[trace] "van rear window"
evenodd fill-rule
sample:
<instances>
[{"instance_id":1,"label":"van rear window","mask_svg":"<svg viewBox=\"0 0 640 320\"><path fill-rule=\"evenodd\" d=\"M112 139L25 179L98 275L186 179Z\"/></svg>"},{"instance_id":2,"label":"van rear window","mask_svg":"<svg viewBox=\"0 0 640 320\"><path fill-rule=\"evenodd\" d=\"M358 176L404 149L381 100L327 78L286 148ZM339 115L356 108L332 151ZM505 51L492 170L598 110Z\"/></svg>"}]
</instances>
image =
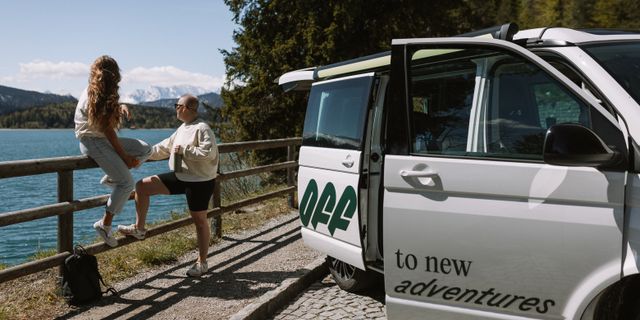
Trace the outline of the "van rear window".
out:
<instances>
[{"instance_id":1,"label":"van rear window","mask_svg":"<svg viewBox=\"0 0 640 320\"><path fill-rule=\"evenodd\" d=\"M365 123L373 77L373 75L341 80L332 80L315 84L311 90L305 118L303 136L303 146L309 146L344 149L362 150Z\"/></svg>"}]
</instances>

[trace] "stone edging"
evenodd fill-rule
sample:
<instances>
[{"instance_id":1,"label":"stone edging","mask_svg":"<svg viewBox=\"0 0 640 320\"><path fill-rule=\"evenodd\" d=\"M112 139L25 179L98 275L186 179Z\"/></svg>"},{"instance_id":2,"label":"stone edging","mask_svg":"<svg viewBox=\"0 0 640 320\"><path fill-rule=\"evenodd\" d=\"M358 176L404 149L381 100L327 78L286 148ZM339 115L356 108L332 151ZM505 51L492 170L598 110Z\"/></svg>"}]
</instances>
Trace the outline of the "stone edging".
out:
<instances>
[{"instance_id":1,"label":"stone edging","mask_svg":"<svg viewBox=\"0 0 640 320\"><path fill-rule=\"evenodd\" d=\"M328 268L325 262L326 257L320 257L306 266L299 277L294 278L285 279L279 287L264 294L255 301L238 312L229 319L233 320L252 320L265 319L272 315L277 311L285 306L301 292L310 286L310 285L328 274Z\"/></svg>"}]
</instances>

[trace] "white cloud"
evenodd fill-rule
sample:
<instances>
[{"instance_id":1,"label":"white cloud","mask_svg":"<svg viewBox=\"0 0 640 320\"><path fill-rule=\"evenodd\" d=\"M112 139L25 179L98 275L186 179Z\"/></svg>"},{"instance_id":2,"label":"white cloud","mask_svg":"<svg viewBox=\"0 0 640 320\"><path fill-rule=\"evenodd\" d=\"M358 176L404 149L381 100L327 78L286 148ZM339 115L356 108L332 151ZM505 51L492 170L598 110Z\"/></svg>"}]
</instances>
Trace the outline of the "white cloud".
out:
<instances>
[{"instance_id":1,"label":"white cloud","mask_svg":"<svg viewBox=\"0 0 640 320\"><path fill-rule=\"evenodd\" d=\"M199 73L195 73L182 70L173 66L162 66L158 67L153 67L149 68L139 67L134 68L129 71L124 72L123 77L122 85L131 88L137 88L151 86L169 87L174 86L181 86L186 85L198 87L213 91L218 91L224 83L224 77L215 77Z\"/></svg>"},{"instance_id":2,"label":"white cloud","mask_svg":"<svg viewBox=\"0 0 640 320\"><path fill-rule=\"evenodd\" d=\"M70 92L79 94L86 85L91 66L80 62L68 62L64 61L56 62L41 60L35 60L30 62L19 64L19 73L12 75L0 75L0 84L28 90L45 91L50 91L58 93L66 93ZM130 70L122 70L121 95L132 92L137 89L147 88L152 86L159 87L188 86L199 87L209 91L218 92L224 83L224 76L216 77L200 73L186 71L173 66L160 66L156 67L136 67Z\"/></svg>"},{"instance_id":3,"label":"white cloud","mask_svg":"<svg viewBox=\"0 0 640 320\"><path fill-rule=\"evenodd\" d=\"M20 63L20 72L17 77L19 79L42 78L42 77L55 79L59 79L73 77L88 77L89 67L88 65L78 62L67 62L63 61L59 62L55 62L40 60L36 60L28 63Z\"/></svg>"}]
</instances>

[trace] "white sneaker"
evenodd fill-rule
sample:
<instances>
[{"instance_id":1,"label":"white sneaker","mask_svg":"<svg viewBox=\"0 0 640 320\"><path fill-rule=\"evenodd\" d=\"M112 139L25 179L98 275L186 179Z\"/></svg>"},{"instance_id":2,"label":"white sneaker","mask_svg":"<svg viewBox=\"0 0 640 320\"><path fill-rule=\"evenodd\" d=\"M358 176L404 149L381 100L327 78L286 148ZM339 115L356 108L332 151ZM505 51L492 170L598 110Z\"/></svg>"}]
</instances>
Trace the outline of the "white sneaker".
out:
<instances>
[{"instance_id":1,"label":"white sneaker","mask_svg":"<svg viewBox=\"0 0 640 320\"><path fill-rule=\"evenodd\" d=\"M109 188L113 189L115 188L115 184L108 175L105 175L101 178L100 183L101 184Z\"/></svg>"},{"instance_id":2,"label":"white sneaker","mask_svg":"<svg viewBox=\"0 0 640 320\"><path fill-rule=\"evenodd\" d=\"M145 240L146 230L142 230L138 229L137 228L135 224L124 226L126 225L119 225L117 226L117 230L121 233L127 236L131 236L139 240Z\"/></svg>"},{"instance_id":3,"label":"white sneaker","mask_svg":"<svg viewBox=\"0 0 640 320\"><path fill-rule=\"evenodd\" d=\"M93 226L97 233L109 247L116 247L118 243L116 238L113 235L111 231L111 226L104 226L103 223L102 219L97 221L93 224Z\"/></svg>"},{"instance_id":4,"label":"white sneaker","mask_svg":"<svg viewBox=\"0 0 640 320\"><path fill-rule=\"evenodd\" d=\"M189 276L194 277L199 277L203 274L207 272L208 270L207 262L201 262L197 261L187 270L186 274Z\"/></svg>"}]
</instances>

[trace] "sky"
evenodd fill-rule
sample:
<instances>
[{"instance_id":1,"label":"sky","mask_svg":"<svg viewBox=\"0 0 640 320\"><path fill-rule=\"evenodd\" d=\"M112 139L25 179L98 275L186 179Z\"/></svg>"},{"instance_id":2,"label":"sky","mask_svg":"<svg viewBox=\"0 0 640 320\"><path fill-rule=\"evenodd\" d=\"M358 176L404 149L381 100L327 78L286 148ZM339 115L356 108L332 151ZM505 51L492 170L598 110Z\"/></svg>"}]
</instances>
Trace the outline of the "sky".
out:
<instances>
[{"instance_id":1,"label":"sky","mask_svg":"<svg viewBox=\"0 0 640 320\"><path fill-rule=\"evenodd\" d=\"M150 86L190 85L217 92L223 84L225 75L223 57L218 49L232 50L234 43L232 37L233 31L240 28L232 22L232 14L222 0L182 0L178 1L152 0L0 0L0 85L33 91L69 94L78 97L87 83L90 64L98 57L106 54L115 58L121 69L120 95Z\"/></svg>"}]
</instances>

